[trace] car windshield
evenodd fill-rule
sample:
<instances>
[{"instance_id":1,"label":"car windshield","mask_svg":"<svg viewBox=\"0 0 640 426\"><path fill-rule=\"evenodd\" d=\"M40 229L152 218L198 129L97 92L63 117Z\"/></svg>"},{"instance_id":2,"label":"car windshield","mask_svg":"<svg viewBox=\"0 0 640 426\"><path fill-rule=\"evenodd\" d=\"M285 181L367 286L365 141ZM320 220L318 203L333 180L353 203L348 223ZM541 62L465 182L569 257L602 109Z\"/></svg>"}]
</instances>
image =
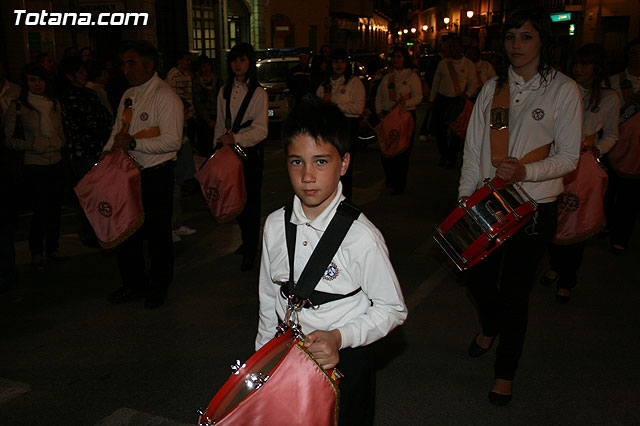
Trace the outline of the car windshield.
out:
<instances>
[{"instance_id":1,"label":"car windshield","mask_svg":"<svg viewBox=\"0 0 640 426\"><path fill-rule=\"evenodd\" d=\"M298 63L294 61L274 61L270 62L261 62L257 68L257 73L258 81L262 83L267 83L284 82L287 80L287 76L289 69L295 66Z\"/></svg>"}]
</instances>

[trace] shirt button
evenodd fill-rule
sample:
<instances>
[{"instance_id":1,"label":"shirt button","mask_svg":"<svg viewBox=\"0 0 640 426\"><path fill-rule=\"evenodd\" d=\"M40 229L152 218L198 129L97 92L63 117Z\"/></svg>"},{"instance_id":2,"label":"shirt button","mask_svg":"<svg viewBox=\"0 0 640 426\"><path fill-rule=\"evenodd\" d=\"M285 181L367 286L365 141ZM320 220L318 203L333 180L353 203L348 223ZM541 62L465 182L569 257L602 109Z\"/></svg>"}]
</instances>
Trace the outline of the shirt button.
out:
<instances>
[{"instance_id":1,"label":"shirt button","mask_svg":"<svg viewBox=\"0 0 640 426\"><path fill-rule=\"evenodd\" d=\"M308 245L307 241L303 241L302 245L303 243L303 246L307 246Z\"/></svg>"},{"instance_id":2,"label":"shirt button","mask_svg":"<svg viewBox=\"0 0 640 426\"><path fill-rule=\"evenodd\" d=\"M310 223L305 223L306 226L310 227Z\"/></svg>"}]
</instances>

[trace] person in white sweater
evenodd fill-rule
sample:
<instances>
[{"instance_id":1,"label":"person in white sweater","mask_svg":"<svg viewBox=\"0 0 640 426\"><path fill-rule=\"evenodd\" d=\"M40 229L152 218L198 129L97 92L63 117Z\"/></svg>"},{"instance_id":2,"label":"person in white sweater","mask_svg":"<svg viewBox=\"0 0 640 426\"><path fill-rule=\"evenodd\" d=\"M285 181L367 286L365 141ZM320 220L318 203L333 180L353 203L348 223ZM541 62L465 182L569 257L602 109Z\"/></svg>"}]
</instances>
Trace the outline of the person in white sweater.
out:
<instances>
[{"instance_id":1,"label":"person in white sweater","mask_svg":"<svg viewBox=\"0 0 640 426\"><path fill-rule=\"evenodd\" d=\"M614 146L618 138L618 120L620 103L617 95L614 90L601 87L606 77L604 48L597 44L587 44L578 50L572 69L573 77L580 86L583 108L582 135L582 151L591 150L598 159L605 155ZM551 244L549 249L551 269L542 277L542 284L549 285L557 282L557 289L556 298L559 303L567 303L570 299L571 291L577 282L577 272L581 264L584 250L584 242L599 229L595 228L573 239L572 243ZM578 214L581 207L588 201L582 198L578 207L578 211L571 214ZM576 172L581 174L581 166ZM589 194L590 198L599 194ZM599 202L603 202L601 195Z\"/></svg>"},{"instance_id":2,"label":"person in white sweater","mask_svg":"<svg viewBox=\"0 0 640 426\"><path fill-rule=\"evenodd\" d=\"M411 59L407 50L403 47L395 47L392 52L391 57L393 68L383 79L380 84L376 96L375 105L378 116L382 118L392 110L398 103L412 114L415 124L416 120L416 107L422 100L422 92L420 79L411 68ZM408 149L395 157L387 158L383 157L382 162L386 176L387 186L391 187L393 194L399 194L403 192L406 185L410 155L413 139L412 132Z\"/></svg>"},{"instance_id":3,"label":"person in white sweater","mask_svg":"<svg viewBox=\"0 0 640 426\"><path fill-rule=\"evenodd\" d=\"M343 193L347 198L351 198L352 194L352 173L354 165L355 153L357 146L357 131L359 122L359 118L363 111L365 106L366 95L364 86L357 76L352 75L351 65L347 51L341 48L337 48L332 50L330 54L331 68L331 73L327 79L317 88L316 95L326 101L337 105L347 118L349 123L351 139L351 161L348 169L345 175L341 179L343 186Z\"/></svg>"},{"instance_id":4,"label":"person in white sweater","mask_svg":"<svg viewBox=\"0 0 640 426\"><path fill-rule=\"evenodd\" d=\"M470 343L469 356L478 357L488 352L494 340L499 336L495 365L495 382L489 394L489 401L495 405L507 405L512 398L512 384L522 351L527 326L529 295L538 266L555 233L557 222L557 206L555 199L563 190L562 176L574 170L578 163L581 137L582 105L577 83L551 67L553 40L549 15L540 9L516 9L508 17L503 27L504 46L509 63L508 69L486 83L478 95L467 130L458 196L461 204L482 185L484 179L496 177L508 182L518 182L538 204L536 213L523 227L482 261L469 270L468 287L477 305L482 329ZM503 116L504 108L508 108L508 121L496 120Z\"/></svg>"}]
</instances>

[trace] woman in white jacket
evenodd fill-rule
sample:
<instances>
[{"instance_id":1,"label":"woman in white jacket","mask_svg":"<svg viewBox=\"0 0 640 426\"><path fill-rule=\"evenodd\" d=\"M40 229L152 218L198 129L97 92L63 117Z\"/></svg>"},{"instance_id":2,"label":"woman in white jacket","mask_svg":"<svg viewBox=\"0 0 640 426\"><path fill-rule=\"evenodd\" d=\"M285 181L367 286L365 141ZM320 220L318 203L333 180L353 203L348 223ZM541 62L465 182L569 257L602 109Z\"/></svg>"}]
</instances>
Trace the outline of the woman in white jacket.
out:
<instances>
[{"instance_id":1,"label":"woman in white jacket","mask_svg":"<svg viewBox=\"0 0 640 426\"><path fill-rule=\"evenodd\" d=\"M391 56L393 70L384 77L378 88L375 101L376 113L381 118L390 112L398 103L412 114L415 125L416 117L415 108L422 100L422 89L420 80L416 73L410 68L411 60L408 51L403 47L394 47ZM382 162L386 177L387 186L391 187L393 194L401 194L405 187L414 132L412 132L408 149L395 157L387 158L383 157Z\"/></svg>"},{"instance_id":2,"label":"woman in white jacket","mask_svg":"<svg viewBox=\"0 0 640 426\"><path fill-rule=\"evenodd\" d=\"M46 71L40 65L30 64L25 67L22 78L22 91L19 99L11 103L7 113L5 131L7 146L13 150L24 151L24 173L34 210L31 222L29 237L29 246L32 257L32 262L35 267L42 267L43 255L50 259L59 260L61 256L59 250L59 234L60 216L64 185L64 174L62 162L61 149L65 142L62 122L61 105L54 99L52 88L49 83Z\"/></svg>"}]
</instances>

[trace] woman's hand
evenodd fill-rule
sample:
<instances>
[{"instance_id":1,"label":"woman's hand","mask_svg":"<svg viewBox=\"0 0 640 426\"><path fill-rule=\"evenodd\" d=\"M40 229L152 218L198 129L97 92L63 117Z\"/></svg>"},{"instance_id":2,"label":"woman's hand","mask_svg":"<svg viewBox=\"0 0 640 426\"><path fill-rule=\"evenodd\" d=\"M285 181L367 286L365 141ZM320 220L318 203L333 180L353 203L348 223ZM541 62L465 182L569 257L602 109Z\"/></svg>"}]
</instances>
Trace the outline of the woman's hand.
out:
<instances>
[{"instance_id":1,"label":"woman's hand","mask_svg":"<svg viewBox=\"0 0 640 426\"><path fill-rule=\"evenodd\" d=\"M235 139L233 135L234 134L223 134L217 141L225 145L231 145L235 144Z\"/></svg>"},{"instance_id":2,"label":"woman's hand","mask_svg":"<svg viewBox=\"0 0 640 426\"><path fill-rule=\"evenodd\" d=\"M496 172L496 176L506 181L511 182L517 182L521 181L525 178L526 174L526 170L524 166L520 163L518 159L514 157L507 157L498 164Z\"/></svg>"},{"instance_id":3,"label":"woman's hand","mask_svg":"<svg viewBox=\"0 0 640 426\"><path fill-rule=\"evenodd\" d=\"M306 336L304 344L307 349L311 352L315 359L322 368L326 370L335 367L339 361L339 356L338 351L341 345L341 335L339 330L335 329L330 331L325 331L317 330Z\"/></svg>"}]
</instances>

